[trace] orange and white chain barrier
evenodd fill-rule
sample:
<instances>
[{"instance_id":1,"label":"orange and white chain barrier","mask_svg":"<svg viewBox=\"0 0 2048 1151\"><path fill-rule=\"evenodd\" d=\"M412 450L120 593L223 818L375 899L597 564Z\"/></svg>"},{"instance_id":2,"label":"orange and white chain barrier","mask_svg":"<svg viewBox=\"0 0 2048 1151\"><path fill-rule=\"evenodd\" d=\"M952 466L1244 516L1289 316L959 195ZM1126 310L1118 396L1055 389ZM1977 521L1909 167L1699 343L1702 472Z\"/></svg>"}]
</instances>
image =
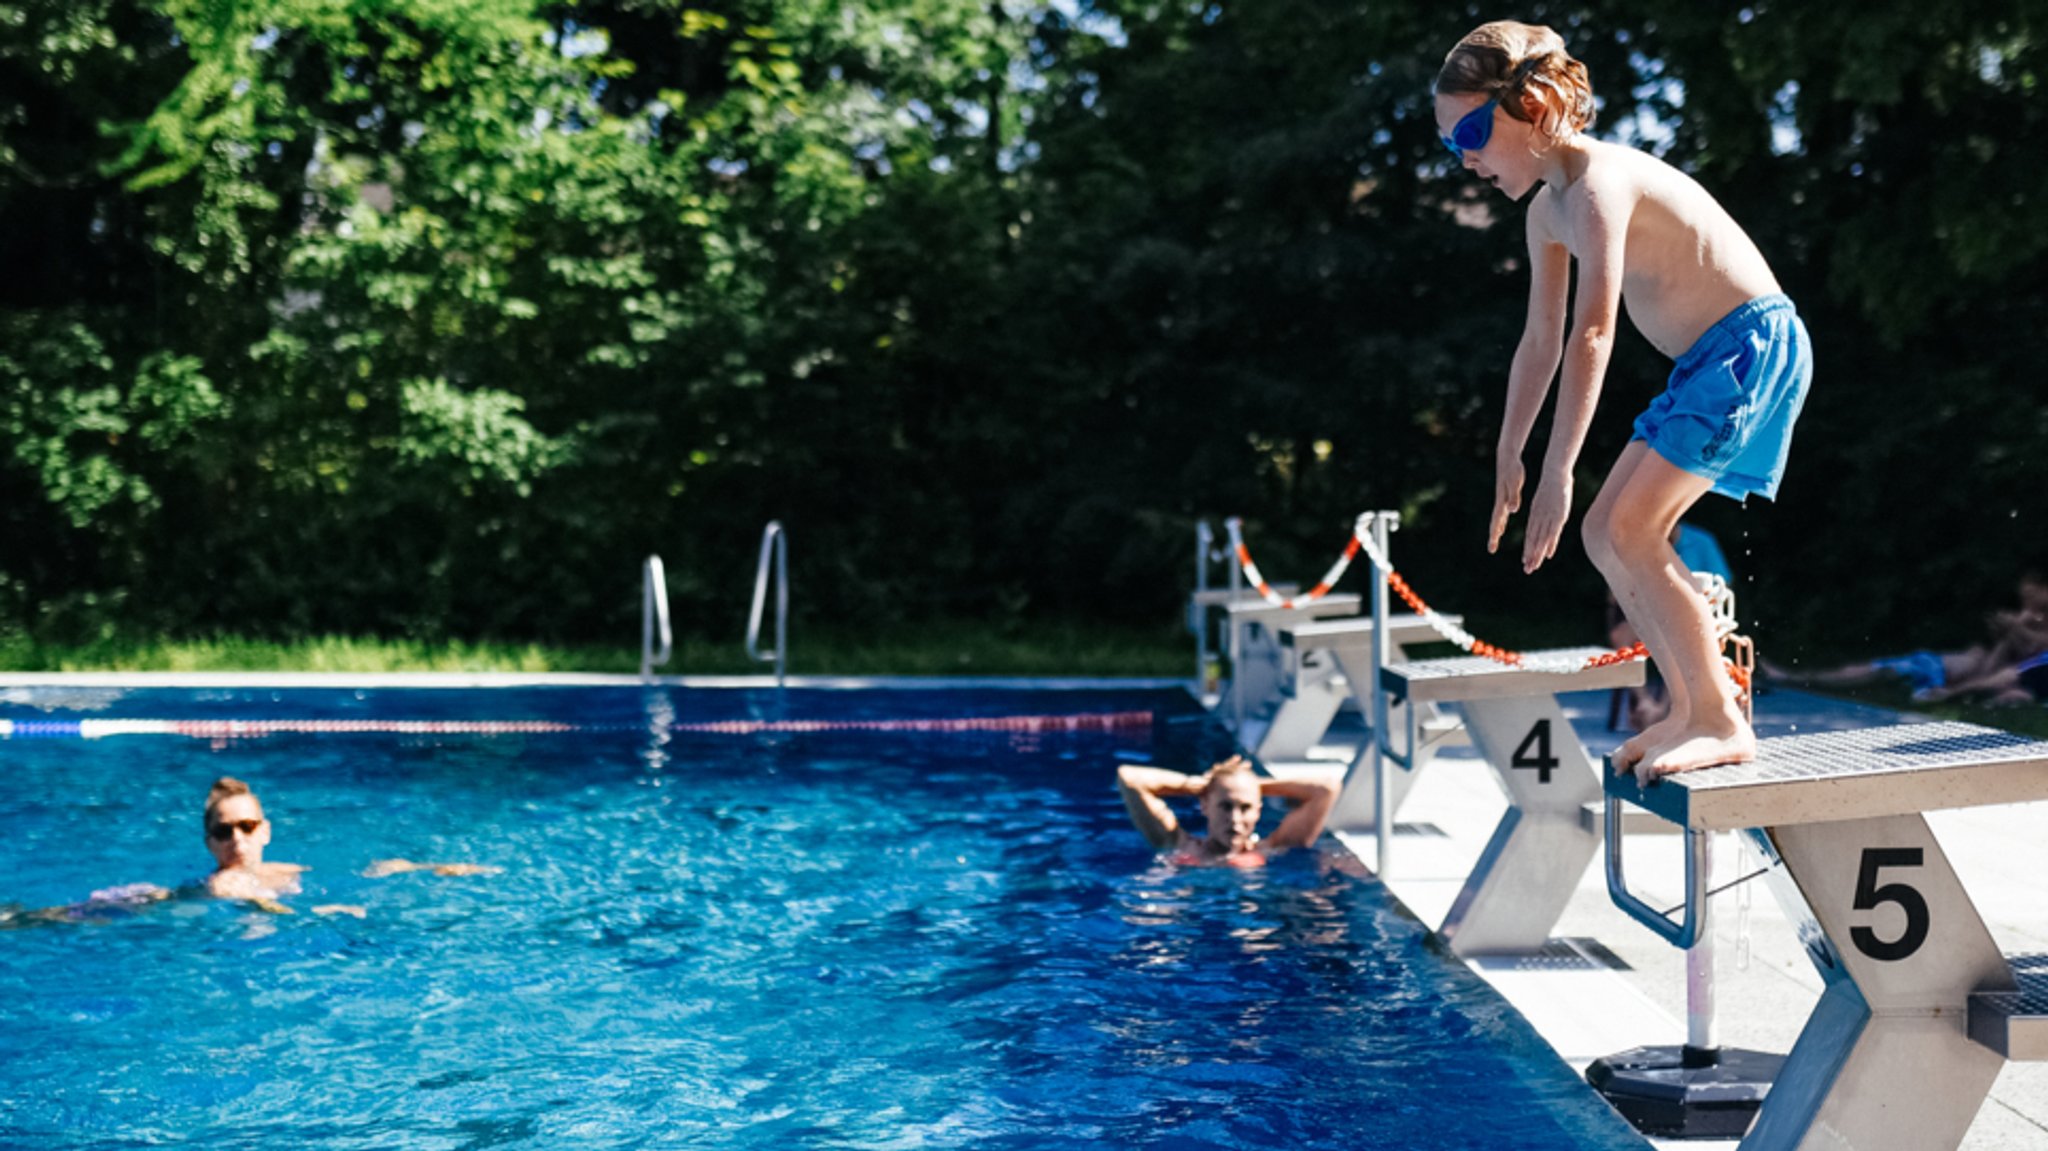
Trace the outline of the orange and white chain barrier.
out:
<instances>
[{"instance_id":1,"label":"orange and white chain barrier","mask_svg":"<svg viewBox=\"0 0 2048 1151\"><path fill-rule=\"evenodd\" d=\"M1384 576L1390 589L1418 616L1447 641L1472 654L1523 670L1555 674L1565 674L1648 658L1647 647L1641 642L1583 659L1517 652L1485 642L1428 606L1396 570L1374 542L1371 531L1372 515L1360 515L1343 553L1322 580L1306 594L1289 600L1273 592L1255 565L1242 538L1240 518L1226 520L1231 543L1246 577L1268 603L1288 609L1310 603L1327 594L1361 550ZM1748 639L1735 635L1737 627L1734 593L1720 576L1709 573L1693 573L1702 595L1707 598L1717 641L1735 645L1738 657L1725 663L1746 704L1750 694L1752 649Z\"/></svg>"},{"instance_id":2,"label":"orange and white chain barrier","mask_svg":"<svg viewBox=\"0 0 2048 1151\"><path fill-rule=\"evenodd\" d=\"M1283 597L1276 593L1260 573L1242 538L1242 520L1233 516L1225 521L1232 548L1248 582L1271 605L1284 609L1294 609L1316 601L1327 595L1337 581L1342 577L1362 547L1355 532L1336 562L1316 585L1303 595L1291 598Z\"/></svg>"},{"instance_id":3,"label":"orange and white chain barrier","mask_svg":"<svg viewBox=\"0 0 2048 1151\"><path fill-rule=\"evenodd\" d=\"M1648 658L1646 645L1640 642L1581 660L1516 652L1481 641L1427 606L1385 558L1373 540L1370 529L1371 515L1361 515L1355 524L1353 538L1387 579L1389 588L1444 638L1469 652L1519 669L1556 674L1565 674ZM1720 645L1734 647L1734 657L1723 662L1738 691L1738 698L1746 713L1751 708L1754 652L1753 642L1738 634L1734 591L1716 574L1694 572L1692 577L1708 603L1710 619Z\"/></svg>"}]
</instances>

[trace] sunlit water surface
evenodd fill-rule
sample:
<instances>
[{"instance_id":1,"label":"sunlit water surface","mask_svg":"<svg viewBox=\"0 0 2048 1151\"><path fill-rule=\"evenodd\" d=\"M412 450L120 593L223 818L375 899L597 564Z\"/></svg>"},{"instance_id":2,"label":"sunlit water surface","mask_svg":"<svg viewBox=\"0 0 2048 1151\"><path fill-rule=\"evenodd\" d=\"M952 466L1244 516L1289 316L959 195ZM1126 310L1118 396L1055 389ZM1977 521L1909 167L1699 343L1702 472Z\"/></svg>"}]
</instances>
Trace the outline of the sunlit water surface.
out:
<instances>
[{"instance_id":1,"label":"sunlit water surface","mask_svg":"<svg viewBox=\"0 0 2048 1151\"><path fill-rule=\"evenodd\" d=\"M1188 769L1222 745L1177 692L534 690L507 691L10 693L0 716L551 718L605 730L527 737L293 736L214 743L170 736L0 742L0 902L45 908L121 881L181 882L206 871L198 808L212 778L232 773L256 787L276 828L268 858L312 866L288 916L195 896L89 921L0 931L0 1143L59 1148L117 1148L194 1140L221 1147L1172 1147L1569 1149L1643 1147L1493 993L1444 955L1337 849L1291 855L1260 871L1179 868L1157 861L1130 827L1109 780L1119 756ZM873 718L1103 712L1154 709L1151 728L1069 735L843 733L734 736L662 733L669 722L738 717ZM383 856L496 865L495 877L360 876L364 865ZM362 905L365 917L313 915L328 903Z\"/></svg>"}]
</instances>

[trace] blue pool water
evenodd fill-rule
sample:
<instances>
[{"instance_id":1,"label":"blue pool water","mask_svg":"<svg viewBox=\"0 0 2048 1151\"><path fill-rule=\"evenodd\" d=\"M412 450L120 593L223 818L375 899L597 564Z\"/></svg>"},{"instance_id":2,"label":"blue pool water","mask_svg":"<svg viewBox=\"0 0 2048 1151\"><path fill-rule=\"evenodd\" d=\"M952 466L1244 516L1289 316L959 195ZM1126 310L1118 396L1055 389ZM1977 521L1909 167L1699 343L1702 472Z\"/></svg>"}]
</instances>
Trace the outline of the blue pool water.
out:
<instances>
[{"instance_id":1,"label":"blue pool water","mask_svg":"<svg viewBox=\"0 0 2048 1151\"><path fill-rule=\"evenodd\" d=\"M1337 849L1284 857L1262 872L1163 865L1131 830L1109 779L1118 756L1189 769L1224 745L1184 694L1166 692L557 690L11 692L0 696L0 718L544 718L601 730L526 736L300 735L216 742L172 736L0 741L0 902L45 908L122 881L178 883L208 870L198 810L211 780L230 773L254 785L276 829L268 858L311 865L291 916L191 897L123 916L0 931L0 1145L105 1149L194 1140L225 1147L440 1148L772 1147L1605 1149L1643 1146L1490 990L1446 957ZM1064 734L834 732L732 736L673 732L670 723L721 719L885 719L1131 711L1154 711L1150 727ZM382 856L496 865L497 876L363 878L364 865ZM311 914L324 903L361 904L365 918Z\"/></svg>"}]
</instances>

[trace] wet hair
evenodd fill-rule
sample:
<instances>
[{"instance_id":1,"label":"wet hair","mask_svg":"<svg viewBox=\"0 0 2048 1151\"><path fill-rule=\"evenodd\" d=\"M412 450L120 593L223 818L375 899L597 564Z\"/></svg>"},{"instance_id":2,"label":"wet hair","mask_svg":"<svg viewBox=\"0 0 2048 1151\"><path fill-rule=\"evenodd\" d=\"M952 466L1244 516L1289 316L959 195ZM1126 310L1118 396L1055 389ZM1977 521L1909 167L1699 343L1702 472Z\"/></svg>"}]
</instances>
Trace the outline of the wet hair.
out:
<instances>
[{"instance_id":1,"label":"wet hair","mask_svg":"<svg viewBox=\"0 0 2048 1151\"><path fill-rule=\"evenodd\" d=\"M220 777L213 784L208 794L203 811L203 821L206 828L210 830L213 825L216 808L227 799L239 795L247 795L257 803L259 818L262 814L261 804L247 783L232 777Z\"/></svg>"},{"instance_id":2,"label":"wet hair","mask_svg":"<svg viewBox=\"0 0 2048 1151\"><path fill-rule=\"evenodd\" d=\"M1227 778L1241 773L1249 773L1254 770L1249 760L1238 758L1218 764L1211 769L1201 797L1204 802Z\"/></svg>"},{"instance_id":3,"label":"wet hair","mask_svg":"<svg viewBox=\"0 0 2048 1151\"><path fill-rule=\"evenodd\" d=\"M1510 117L1532 124L1538 133L1557 143L1592 126L1595 116L1593 95L1586 66L1568 53L1561 37L1549 27L1510 21L1493 21L1470 32L1448 53L1432 88L1437 95L1477 94L1497 100Z\"/></svg>"}]
</instances>

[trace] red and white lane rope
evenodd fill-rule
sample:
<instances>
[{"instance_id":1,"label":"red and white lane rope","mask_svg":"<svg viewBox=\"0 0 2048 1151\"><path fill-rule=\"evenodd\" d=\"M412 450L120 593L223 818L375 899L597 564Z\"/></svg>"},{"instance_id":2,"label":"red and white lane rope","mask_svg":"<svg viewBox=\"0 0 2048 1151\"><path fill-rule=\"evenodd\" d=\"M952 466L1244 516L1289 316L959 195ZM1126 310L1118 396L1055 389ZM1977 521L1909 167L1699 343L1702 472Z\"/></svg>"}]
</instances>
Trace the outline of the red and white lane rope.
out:
<instances>
[{"instance_id":1,"label":"red and white lane rope","mask_svg":"<svg viewBox=\"0 0 2048 1151\"><path fill-rule=\"evenodd\" d=\"M171 735L212 740L249 739L291 734L504 735L584 733L645 733L655 729L651 725L624 723L587 724L534 720L484 721L375 719L172 720L139 718L135 719L33 720L0 720L0 738L93 739L132 735ZM1114 731L1151 726L1154 717L1151 710L1104 713L912 719L728 720L664 724L658 729L671 733L741 735L768 733L884 732L939 733L1003 732L1028 734Z\"/></svg>"},{"instance_id":2,"label":"red and white lane rope","mask_svg":"<svg viewBox=\"0 0 2048 1151\"><path fill-rule=\"evenodd\" d=\"M993 732L1056 733L1118 730L1152 725L1153 714L1149 710L1113 713L1036 716L1018 716L953 719L826 720L734 720L670 725L671 731L722 734L842 732Z\"/></svg>"},{"instance_id":3,"label":"red and white lane rope","mask_svg":"<svg viewBox=\"0 0 2048 1151\"><path fill-rule=\"evenodd\" d=\"M1303 595L1291 598L1283 597L1274 591L1260 573L1243 540L1241 519L1233 517L1224 521L1233 550L1247 580L1270 605L1290 610L1311 603L1328 594L1336 582L1343 576L1360 549L1360 542L1356 535L1349 541L1337 561L1316 585Z\"/></svg>"}]
</instances>

